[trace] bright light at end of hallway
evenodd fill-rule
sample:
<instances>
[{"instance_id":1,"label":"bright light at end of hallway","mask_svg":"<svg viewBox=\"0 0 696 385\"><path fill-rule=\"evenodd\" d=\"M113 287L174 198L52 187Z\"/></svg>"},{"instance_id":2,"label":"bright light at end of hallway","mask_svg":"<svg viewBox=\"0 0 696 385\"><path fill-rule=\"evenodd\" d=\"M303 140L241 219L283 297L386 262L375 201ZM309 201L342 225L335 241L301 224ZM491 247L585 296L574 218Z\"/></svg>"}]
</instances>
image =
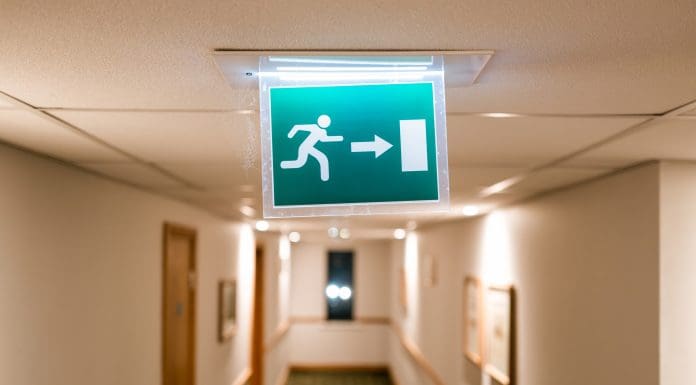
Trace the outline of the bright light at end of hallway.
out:
<instances>
[{"instance_id":1,"label":"bright light at end of hallway","mask_svg":"<svg viewBox=\"0 0 696 385\"><path fill-rule=\"evenodd\" d=\"M328 285L325 291L326 296L330 299L334 299L338 298L340 294L340 290L338 286L334 284L329 284L331 285Z\"/></svg>"},{"instance_id":2,"label":"bright light at end of hallway","mask_svg":"<svg viewBox=\"0 0 696 385\"><path fill-rule=\"evenodd\" d=\"M256 230L264 232L268 230L269 230L270 226L269 222L264 220L260 220L256 222L255 226Z\"/></svg>"},{"instance_id":3,"label":"bright light at end of hallway","mask_svg":"<svg viewBox=\"0 0 696 385\"><path fill-rule=\"evenodd\" d=\"M467 205L462 208L462 214L465 216L470 217L475 216L480 214L481 210L477 206L471 205Z\"/></svg>"},{"instance_id":4,"label":"bright light at end of hallway","mask_svg":"<svg viewBox=\"0 0 696 385\"><path fill-rule=\"evenodd\" d=\"M403 229L399 228L394 230L393 235L395 239L400 240L404 239L406 236L406 231Z\"/></svg>"},{"instance_id":5,"label":"bright light at end of hallway","mask_svg":"<svg viewBox=\"0 0 696 385\"><path fill-rule=\"evenodd\" d=\"M352 295L352 291L349 287L345 286L344 286L339 289L339 297L343 300L348 300L350 299Z\"/></svg>"},{"instance_id":6,"label":"bright light at end of hallway","mask_svg":"<svg viewBox=\"0 0 696 385\"><path fill-rule=\"evenodd\" d=\"M499 212L494 212L485 218L483 239L480 252L482 261L482 275L485 282L489 284L502 285L506 285L511 284L512 276L512 255L513 251L511 243L510 230L507 216L503 213Z\"/></svg>"},{"instance_id":7,"label":"bright light at end of hallway","mask_svg":"<svg viewBox=\"0 0 696 385\"><path fill-rule=\"evenodd\" d=\"M295 243L299 242L301 239L301 234L298 232L294 231L289 233L288 238L290 242Z\"/></svg>"}]
</instances>

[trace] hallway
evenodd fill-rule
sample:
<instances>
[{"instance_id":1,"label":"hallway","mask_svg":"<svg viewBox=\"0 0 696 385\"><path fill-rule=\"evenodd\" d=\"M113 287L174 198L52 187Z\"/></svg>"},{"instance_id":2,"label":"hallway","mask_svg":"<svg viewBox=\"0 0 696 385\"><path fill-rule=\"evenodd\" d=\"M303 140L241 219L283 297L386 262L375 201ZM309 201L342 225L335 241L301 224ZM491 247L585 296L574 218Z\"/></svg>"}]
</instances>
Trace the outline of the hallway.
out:
<instances>
[{"instance_id":1,"label":"hallway","mask_svg":"<svg viewBox=\"0 0 696 385\"><path fill-rule=\"evenodd\" d=\"M696 7L693 0L592 2L440 0L297 2L214 0L181 3L168 1L2 0L0 10L0 385L696 385L696 236Z\"/></svg>"}]
</instances>

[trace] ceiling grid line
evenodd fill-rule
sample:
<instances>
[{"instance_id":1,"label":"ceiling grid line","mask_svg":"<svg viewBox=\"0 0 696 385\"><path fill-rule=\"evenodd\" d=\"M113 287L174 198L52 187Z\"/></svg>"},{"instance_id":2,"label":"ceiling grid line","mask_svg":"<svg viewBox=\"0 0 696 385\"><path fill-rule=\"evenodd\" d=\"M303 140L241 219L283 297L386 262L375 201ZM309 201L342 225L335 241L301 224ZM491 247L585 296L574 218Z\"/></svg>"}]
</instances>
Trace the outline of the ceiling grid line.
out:
<instances>
[{"instance_id":1,"label":"ceiling grid line","mask_svg":"<svg viewBox=\"0 0 696 385\"><path fill-rule=\"evenodd\" d=\"M629 136L654 124L662 121L676 117L695 108L696 106L696 100L692 100L684 104L680 105L665 112L654 116L646 120L630 126L621 131L596 142L551 161L532 167L526 172L513 176L488 187L482 190L480 195L484 197L492 195L503 191L542 171L553 168L603 146L625 137Z\"/></svg>"},{"instance_id":2,"label":"ceiling grid line","mask_svg":"<svg viewBox=\"0 0 696 385\"><path fill-rule=\"evenodd\" d=\"M43 119L48 120L63 128L76 133L88 139L97 144L105 147L131 160L136 163L148 168L152 169L182 184L186 187L194 189L202 189L201 187L194 184L151 162L149 162L118 147L96 136L91 134L68 122L48 112L35 107L28 103L4 92L0 90L0 97L20 109L26 111L30 112Z\"/></svg>"}]
</instances>

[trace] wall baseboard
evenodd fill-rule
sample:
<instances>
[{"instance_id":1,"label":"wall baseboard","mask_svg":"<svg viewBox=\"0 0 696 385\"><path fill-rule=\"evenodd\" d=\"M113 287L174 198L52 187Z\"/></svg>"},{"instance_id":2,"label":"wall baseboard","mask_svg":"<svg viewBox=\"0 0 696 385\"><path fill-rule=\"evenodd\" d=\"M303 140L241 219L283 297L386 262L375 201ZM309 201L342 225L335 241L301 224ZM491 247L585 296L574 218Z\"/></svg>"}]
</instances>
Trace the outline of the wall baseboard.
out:
<instances>
[{"instance_id":1,"label":"wall baseboard","mask_svg":"<svg viewBox=\"0 0 696 385\"><path fill-rule=\"evenodd\" d=\"M338 323L353 324L376 325L390 325L392 320L388 317L375 317L371 316L367 317L356 317L354 320L336 321L327 320L326 317L314 316L292 316L289 321L292 324L323 324Z\"/></svg>"},{"instance_id":2,"label":"wall baseboard","mask_svg":"<svg viewBox=\"0 0 696 385\"><path fill-rule=\"evenodd\" d=\"M278 376L276 380L275 385L286 385L288 381L290 372L291 370L289 366L286 366L281 372Z\"/></svg>"},{"instance_id":3,"label":"wall baseboard","mask_svg":"<svg viewBox=\"0 0 696 385\"><path fill-rule=\"evenodd\" d=\"M252 375L252 371L251 368L246 367L242 372L232 383L232 385L244 385L248 382Z\"/></svg>"}]
</instances>

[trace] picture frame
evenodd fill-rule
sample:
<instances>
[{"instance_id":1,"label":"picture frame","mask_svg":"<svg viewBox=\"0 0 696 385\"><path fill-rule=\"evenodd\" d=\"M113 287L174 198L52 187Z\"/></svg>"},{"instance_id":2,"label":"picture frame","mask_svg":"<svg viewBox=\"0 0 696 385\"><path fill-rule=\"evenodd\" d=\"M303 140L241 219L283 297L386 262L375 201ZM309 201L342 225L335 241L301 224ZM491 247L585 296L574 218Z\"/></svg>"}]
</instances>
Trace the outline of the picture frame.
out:
<instances>
[{"instance_id":1,"label":"picture frame","mask_svg":"<svg viewBox=\"0 0 696 385\"><path fill-rule=\"evenodd\" d=\"M486 348L485 355L485 372L494 379L496 383L503 385L514 385L515 373L515 328L516 323L515 316L515 289L511 286L491 286L487 289L485 298L486 306L485 331L486 336L485 343Z\"/></svg>"},{"instance_id":2,"label":"picture frame","mask_svg":"<svg viewBox=\"0 0 696 385\"><path fill-rule=\"evenodd\" d=\"M237 284L236 279L225 279L219 281L218 288L218 338L221 343L229 340L236 334L237 320Z\"/></svg>"},{"instance_id":3,"label":"picture frame","mask_svg":"<svg viewBox=\"0 0 696 385\"><path fill-rule=\"evenodd\" d=\"M462 343L462 351L466 358L475 365L482 368L485 349L484 328L484 315L483 292L481 280L472 276L466 276L464 280L463 322L462 327L463 336Z\"/></svg>"},{"instance_id":4,"label":"picture frame","mask_svg":"<svg viewBox=\"0 0 696 385\"><path fill-rule=\"evenodd\" d=\"M438 261L437 257L431 254L424 255L423 266L423 286L427 288L433 288L437 286L438 282L439 274L438 267Z\"/></svg>"}]
</instances>

